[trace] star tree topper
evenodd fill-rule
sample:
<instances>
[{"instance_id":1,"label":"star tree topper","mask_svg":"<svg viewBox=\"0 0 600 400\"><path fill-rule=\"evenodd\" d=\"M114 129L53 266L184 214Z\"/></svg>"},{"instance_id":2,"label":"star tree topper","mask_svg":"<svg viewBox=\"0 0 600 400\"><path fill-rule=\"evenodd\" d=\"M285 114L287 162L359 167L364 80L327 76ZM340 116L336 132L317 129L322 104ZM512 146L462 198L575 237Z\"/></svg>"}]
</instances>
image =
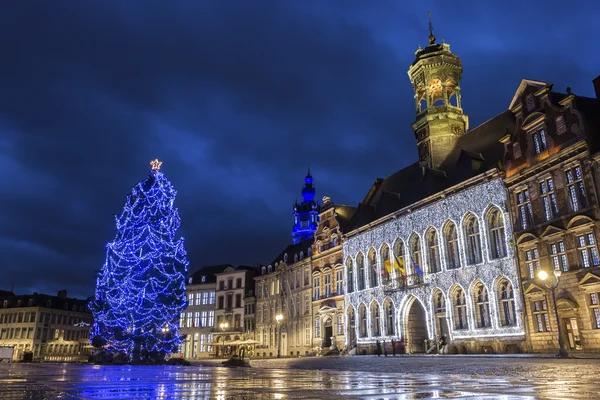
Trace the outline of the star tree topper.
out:
<instances>
[{"instance_id":1,"label":"star tree topper","mask_svg":"<svg viewBox=\"0 0 600 400\"><path fill-rule=\"evenodd\" d=\"M156 170L156 171L160 170L162 163L157 159L154 160L150 162L150 163L152 170Z\"/></svg>"}]
</instances>

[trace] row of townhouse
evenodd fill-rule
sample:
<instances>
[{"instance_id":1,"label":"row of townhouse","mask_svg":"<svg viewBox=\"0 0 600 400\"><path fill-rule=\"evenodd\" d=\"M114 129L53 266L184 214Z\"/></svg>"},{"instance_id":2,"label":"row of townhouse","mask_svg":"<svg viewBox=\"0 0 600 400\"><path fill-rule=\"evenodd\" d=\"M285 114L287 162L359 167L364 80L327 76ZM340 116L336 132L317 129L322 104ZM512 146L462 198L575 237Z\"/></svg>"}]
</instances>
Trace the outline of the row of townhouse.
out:
<instances>
[{"instance_id":1,"label":"row of townhouse","mask_svg":"<svg viewBox=\"0 0 600 400\"><path fill-rule=\"evenodd\" d=\"M410 353L439 351L437 345L443 337L449 352L467 353L600 351L600 262L598 252L600 209L599 199L600 155L600 76L594 80L596 99L554 91L552 84L523 79L507 109L472 130L462 106L462 63L447 43L438 44L432 34L426 47L418 50L408 72L414 91L415 121L411 126L417 145L418 160L383 179L377 179L357 207L337 205L327 197L318 202L310 171L305 178L301 202L294 205L293 241L270 264L236 273L243 277L244 289L235 292L235 284L225 283L226 290L212 288L222 300L210 305L238 331L224 332L217 321L207 328L205 339L189 339L189 343L213 343L219 330L229 340L254 340L253 357L339 354L344 352L367 354L375 351L377 343L397 342L399 351ZM189 309L182 321L194 320L194 311Z\"/></svg>"}]
</instances>

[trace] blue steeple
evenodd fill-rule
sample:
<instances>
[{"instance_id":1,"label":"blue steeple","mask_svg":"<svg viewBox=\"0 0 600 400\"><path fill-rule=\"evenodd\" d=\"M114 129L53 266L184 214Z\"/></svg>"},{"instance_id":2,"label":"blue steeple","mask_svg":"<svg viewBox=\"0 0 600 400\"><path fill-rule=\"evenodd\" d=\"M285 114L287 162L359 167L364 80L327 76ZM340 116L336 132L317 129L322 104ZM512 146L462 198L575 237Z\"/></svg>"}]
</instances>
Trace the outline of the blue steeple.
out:
<instances>
[{"instance_id":1,"label":"blue steeple","mask_svg":"<svg viewBox=\"0 0 600 400\"><path fill-rule=\"evenodd\" d=\"M293 207L294 223L292 235L294 244L300 243L302 241L312 239L317 229L319 218L320 205L314 200L316 192L313 183L313 178L311 175L309 167L307 176L304 179L304 187L302 190L302 194L303 200L299 205L297 200Z\"/></svg>"}]
</instances>

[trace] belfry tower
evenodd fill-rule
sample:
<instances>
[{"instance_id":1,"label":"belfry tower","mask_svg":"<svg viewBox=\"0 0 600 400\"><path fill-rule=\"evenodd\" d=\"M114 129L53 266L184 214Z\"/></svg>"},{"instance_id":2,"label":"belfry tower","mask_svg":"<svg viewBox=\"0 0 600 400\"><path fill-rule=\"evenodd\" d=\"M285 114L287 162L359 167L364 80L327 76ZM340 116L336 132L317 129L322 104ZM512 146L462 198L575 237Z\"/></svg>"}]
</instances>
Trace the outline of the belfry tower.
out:
<instances>
[{"instance_id":1,"label":"belfry tower","mask_svg":"<svg viewBox=\"0 0 600 400\"><path fill-rule=\"evenodd\" d=\"M416 58L408 70L408 74L413 85L416 111L416 119L412 126L417 142L420 165L435 169L444 169L452 163L458 155L460 150L456 148L457 141L468 129L468 116L464 114L461 105L461 94L459 85L463 70L459 57L450 51L450 45L443 42L438 44L434 35L429 12L429 44L423 49L419 48L415 53Z\"/></svg>"},{"instance_id":2,"label":"belfry tower","mask_svg":"<svg viewBox=\"0 0 600 400\"><path fill-rule=\"evenodd\" d=\"M296 202L293 207L294 223L292 235L294 244L300 243L304 240L309 240L313 238L318 226L320 205L314 200L316 192L313 183L313 176L312 178L309 168L307 176L304 179L305 184L302 193L303 201L300 203Z\"/></svg>"}]
</instances>

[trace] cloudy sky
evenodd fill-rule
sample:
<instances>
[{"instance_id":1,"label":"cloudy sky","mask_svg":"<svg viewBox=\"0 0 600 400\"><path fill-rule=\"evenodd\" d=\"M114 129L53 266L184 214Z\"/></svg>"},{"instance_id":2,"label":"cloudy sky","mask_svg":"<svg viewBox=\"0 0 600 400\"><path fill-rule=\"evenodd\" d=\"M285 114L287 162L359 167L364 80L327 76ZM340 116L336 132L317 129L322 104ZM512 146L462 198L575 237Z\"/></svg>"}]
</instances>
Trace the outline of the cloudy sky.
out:
<instances>
[{"instance_id":1,"label":"cloudy sky","mask_svg":"<svg viewBox=\"0 0 600 400\"><path fill-rule=\"evenodd\" d=\"M156 156L164 162L162 170L178 189L177 198L191 271L208 264L269 262L291 240L291 206L300 192L308 164L313 172L318 198L328 194L334 202L356 205L362 198L375 178L386 176L416 160L416 149L410 125L414 118L412 89L406 72L418 46L427 44L427 10L431 8L435 36L448 42L463 61L463 105L473 127L506 109L522 78L552 82L558 91L570 86L576 94L594 97L591 80L600 73L599 28L600 1L577 1L577 7L566 7L563 1L421 1L409 6L400 0L204 1L24 1L5 2L0 13L0 167L5 177L0 182L0 290L14 286L17 293L68 289L71 295L86 296L93 294L94 273L104 262L105 244L115 236L114 214L120 213L132 186L148 174L148 162Z\"/></svg>"}]
</instances>

